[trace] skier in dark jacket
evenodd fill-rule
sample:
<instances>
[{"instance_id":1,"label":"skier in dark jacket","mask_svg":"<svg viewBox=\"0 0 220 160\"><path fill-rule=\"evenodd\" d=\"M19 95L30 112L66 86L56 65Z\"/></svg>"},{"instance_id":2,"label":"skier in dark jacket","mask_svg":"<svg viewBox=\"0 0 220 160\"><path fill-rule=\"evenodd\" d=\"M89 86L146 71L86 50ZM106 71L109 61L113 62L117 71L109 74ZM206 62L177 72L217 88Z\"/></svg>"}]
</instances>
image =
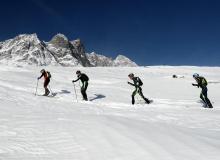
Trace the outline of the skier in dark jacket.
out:
<instances>
[{"instance_id":1,"label":"skier in dark jacket","mask_svg":"<svg viewBox=\"0 0 220 160\"><path fill-rule=\"evenodd\" d=\"M195 73L194 75L193 73L193 78L196 80L197 84L192 83L194 84L191 85L196 86L199 88L199 86L202 90L200 94L200 97L202 100L207 106L207 107L212 108L213 108L213 107L209 99L208 100L207 91L208 91L207 86L208 84L205 78L201 76L198 75L200 74Z\"/></svg>"},{"instance_id":2,"label":"skier in dark jacket","mask_svg":"<svg viewBox=\"0 0 220 160\"><path fill-rule=\"evenodd\" d=\"M81 89L81 93L83 97L83 100L88 101L87 95L86 92L88 85L88 83L89 79L87 75L83 73L80 73L82 72L78 70L76 73L78 78L77 79L72 81L73 83L79 81L77 80L81 80L82 84Z\"/></svg>"},{"instance_id":3,"label":"skier in dark jacket","mask_svg":"<svg viewBox=\"0 0 220 160\"><path fill-rule=\"evenodd\" d=\"M128 77L132 80L133 80L134 83L130 83L130 82L127 83L135 87L135 89L132 94L132 104L136 103L135 102L135 98L134 98L137 93L144 99L147 104L151 103L150 102L150 100L144 97L143 92L142 94L142 89L141 87L143 84L139 77L135 77L133 73L129 74Z\"/></svg>"},{"instance_id":4,"label":"skier in dark jacket","mask_svg":"<svg viewBox=\"0 0 220 160\"><path fill-rule=\"evenodd\" d=\"M50 92L48 88L46 87L49 85L51 76L50 72L49 72L44 69L43 69L39 72L41 72L41 76L37 78L39 79L38 80L42 78L43 76L44 78L44 86L45 92L44 96L48 96Z\"/></svg>"}]
</instances>

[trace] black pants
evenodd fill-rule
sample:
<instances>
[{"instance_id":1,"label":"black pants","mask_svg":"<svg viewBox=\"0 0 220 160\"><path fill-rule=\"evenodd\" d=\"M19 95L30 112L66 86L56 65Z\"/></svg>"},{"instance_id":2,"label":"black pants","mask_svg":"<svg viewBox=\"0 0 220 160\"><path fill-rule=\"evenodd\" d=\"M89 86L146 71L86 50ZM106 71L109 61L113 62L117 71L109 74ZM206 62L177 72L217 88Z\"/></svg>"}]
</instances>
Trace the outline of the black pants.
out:
<instances>
[{"instance_id":1,"label":"black pants","mask_svg":"<svg viewBox=\"0 0 220 160\"><path fill-rule=\"evenodd\" d=\"M81 93L83 97L84 98L82 99L87 101L88 100L86 92L88 85L88 81L84 81L86 82L83 82L81 89Z\"/></svg>"},{"instance_id":2,"label":"black pants","mask_svg":"<svg viewBox=\"0 0 220 160\"><path fill-rule=\"evenodd\" d=\"M45 79L44 83L45 93L46 94L50 93L49 92L49 89L47 87L50 82L50 79L49 78Z\"/></svg>"},{"instance_id":3,"label":"black pants","mask_svg":"<svg viewBox=\"0 0 220 160\"><path fill-rule=\"evenodd\" d=\"M212 105L210 101L207 96L207 91L208 91L207 87L203 87L201 92L200 97L203 101L204 103L208 105L208 106L212 108Z\"/></svg>"},{"instance_id":4,"label":"black pants","mask_svg":"<svg viewBox=\"0 0 220 160\"><path fill-rule=\"evenodd\" d=\"M133 91L132 96L132 104L136 103L135 102L135 98L134 98L137 93L145 100L145 102L149 104L151 102L146 98L145 98L142 92L142 88L140 87L136 87L135 91Z\"/></svg>"}]
</instances>

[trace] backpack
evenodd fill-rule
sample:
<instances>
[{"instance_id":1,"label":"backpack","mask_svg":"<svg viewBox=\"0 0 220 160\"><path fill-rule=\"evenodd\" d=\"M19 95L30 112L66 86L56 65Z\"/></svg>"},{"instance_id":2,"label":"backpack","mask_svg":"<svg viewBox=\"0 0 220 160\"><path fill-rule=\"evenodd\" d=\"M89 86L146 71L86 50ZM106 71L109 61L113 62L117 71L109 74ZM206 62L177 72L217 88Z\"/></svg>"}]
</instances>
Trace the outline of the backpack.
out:
<instances>
[{"instance_id":1,"label":"backpack","mask_svg":"<svg viewBox=\"0 0 220 160\"><path fill-rule=\"evenodd\" d=\"M51 78L52 77L49 71L47 71L48 78Z\"/></svg>"},{"instance_id":2,"label":"backpack","mask_svg":"<svg viewBox=\"0 0 220 160\"><path fill-rule=\"evenodd\" d=\"M89 81L89 78L86 74L85 76L85 80L88 81Z\"/></svg>"},{"instance_id":3,"label":"backpack","mask_svg":"<svg viewBox=\"0 0 220 160\"><path fill-rule=\"evenodd\" d=\"M201 77L201 80L202 86L207 86L208 84L207 80L203 77Z\"/></svg>"},{"instance_id":4,"label":"backpack","mask_svg":"<svg viewBox=\"0 0 220 160\"><path fill-rule=\"evenodd\" d=\"M139 77L137 77L137 79L140 87L141 85L142 87L143 83Z\"/></svg>"}]
</instances>

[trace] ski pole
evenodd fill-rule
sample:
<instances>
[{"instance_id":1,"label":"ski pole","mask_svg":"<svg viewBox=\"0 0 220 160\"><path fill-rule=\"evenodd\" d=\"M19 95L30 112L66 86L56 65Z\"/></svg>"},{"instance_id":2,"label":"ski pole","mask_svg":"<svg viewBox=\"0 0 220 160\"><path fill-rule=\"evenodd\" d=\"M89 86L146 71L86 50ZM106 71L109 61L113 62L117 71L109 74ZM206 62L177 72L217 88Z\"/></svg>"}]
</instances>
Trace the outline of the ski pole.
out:
<instances>
[{"instance_id":1,"label":"ski pole","mask_svg":"<svg viewBox=\"0 0 220 160\"><path fill-rule=\"evenodd\" d=\"M74 84L73 82L74 88L76 99L77 103L78 102L76 90L75 86L75 82Z\"/></svg>"},{"instance_id":2,"label":"ski pole","mask_svg":"<svg viewBox=\"0 0 220 160\"><path fill-rule=\"evenodd\" d=\"M36 87L35 96L37 95L38 84L39 80L38 78Z\"/></svg>"}]
</instances>

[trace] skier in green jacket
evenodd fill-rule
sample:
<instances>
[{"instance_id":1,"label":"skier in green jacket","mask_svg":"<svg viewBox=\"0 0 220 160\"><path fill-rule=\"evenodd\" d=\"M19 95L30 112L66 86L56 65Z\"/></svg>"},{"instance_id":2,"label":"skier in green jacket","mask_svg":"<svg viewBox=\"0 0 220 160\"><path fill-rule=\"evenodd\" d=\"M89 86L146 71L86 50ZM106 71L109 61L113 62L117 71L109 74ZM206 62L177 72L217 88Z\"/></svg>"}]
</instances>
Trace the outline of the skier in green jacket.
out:
<instances>
[{"instance_id":1,"label":"skier in green jacket","mask_svg":"<svg viewBox=\"0 0 220 160\"><path fill-rule=\"evenodd\" d=\"M77 70L79 71L76 71L77 76L78 78L77 79L72 81L73 83L79 81L77 80L81 80L82 84L81 89L81 93L83 97L83 100L88 101L87 95L86 92L88 85L88 83L89 79L87 75L83 73L80 72L82 71Z\"/></svg>"},{"instance_id":2,"label":"skier in green jacket","mask_svg":"<svg viewBox=\"0 0 220 160\"><path fill-rule=\"evenodd\" d=\"M132 80L133 80L134 83L130 83L130 82L127 83L135 87L135 89L132 94L132 102L133 106L135 102L135 96L137 93L144 99L147 104L149 104L151 101L149 99L145 98L142 92L142 88L140 87L144 84L143 83L139 77L135 77L133 73L129 74L128 77Z\"/></svg>"},{"instance_id":3,"label":"skier in green jacket","mask_svg":"<svg viewBox=\"0 0 220 160\"><path fill-rule=\"evenodd\" d=\"M193 73L193 78L196 80L197 84L192 83L194 84L191 85L196 86L199 88L199 86L202 90L200 94L200 97L204 103L205 103L208 108L213 108L213 107L209 99L208 98L207 93L208 91L207 86L208 84L205 78L201 76L198 75L200 74L195 73L194 75Z\"/></svg>"}]
</instances>

